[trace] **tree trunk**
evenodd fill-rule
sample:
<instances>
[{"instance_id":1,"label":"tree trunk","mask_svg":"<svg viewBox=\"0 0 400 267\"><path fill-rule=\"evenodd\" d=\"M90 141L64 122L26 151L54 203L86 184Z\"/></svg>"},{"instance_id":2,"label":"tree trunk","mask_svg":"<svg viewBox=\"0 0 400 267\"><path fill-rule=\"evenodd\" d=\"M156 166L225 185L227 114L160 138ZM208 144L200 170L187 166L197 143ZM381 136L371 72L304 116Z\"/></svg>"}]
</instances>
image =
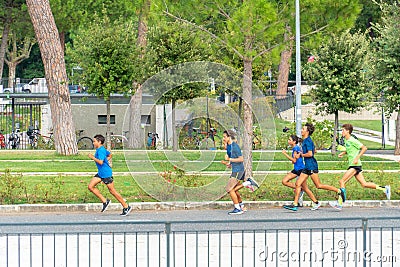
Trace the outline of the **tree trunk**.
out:
<instances>
[{"instance_id":1,"label":"tree trunk","mask_svg":"<svg viewBox=\"0 0 400 267\"><path fill-rule=\"evenodd\" d=\"M396 123L396 134L395 147L394 154L396 155L400 155L400 112L398 111Z\"/></svg>"},{"instance_id":2,"label":"tree trunk","mask_svg":"<svg viewBox=\"0 0 400 267\"><path fill-rule=\"evenodd\" d=\"M131 98L129 108L130 112L129 129L129 134L128 138L129 144L129 148L140 149L144 147L144 140L143 131L141 125L141 117L142 95L142 91L140 83L139 85L132 85L137 88L135 94Z\"/></svg>"},{"instance_id":3,"label":"tree trunk","mask_svg":"<svg viewBox=\"0 0 400 267\"><path fill-rule=\"evenodd\" d=\"M73 123L70 98L68 87L68 83L63 51L61 46L57 28L54 19L50 6L49 0L27 0L26 2L40 50L45 71L45 75L47 83L51 114L53 127L55 146L56 152L62 155L72 155L78 153L75 131L75 127Z\"/></svg>"},{"instance_id":4,"label":"tree trunk","mask_svg":"<svg viewBox=\"0 0 400 267\"><path fill-rule=\"evenodd\" d=\"M11 21L10 23L5 22L2 34L2 39L0 49L0 81L2 78L4 65L5 55L8 44L8 37L10 30L10 25Z\"/></svg>"},{"instance_id":5,"label":"tree trunk","mask_svg":"<svg viewBox=\"0 0 400 267\"><path fill-rule=\"evenodd\" d=\"M140 84L135 83L133 84L137 84L135 95L131 99L130 104L130 108L129 141L129 147L138 149L139 148L143 148L144 141L144 137L143 132L141 129L141 118L142 96L142 89ZM145 54L145 48L147 45L147 33L148 29L147 24L147 19L149 12L150 8L151 0L144 0L143 4L140 11L138 25L138 32L137 45L142 48L141 58L144 58Z\"/></svg>"},{"instance_id":6,"label":"tree trunk","mask_svg":"<svg viewBox=\"0 0 400 267\"><path fill-rule=\"evenodd\" d=\"M286 43L288 43L286 49L281 52L280 62L279 67L278 80L276 96L278 98L283 98L287 95L288 83L290 67L290 60L292 56L293 50L293 40L290 26L286 26L286 32L284 38Z\"/></svg>"},{"instance_id":7,"label":"tree trunk","mask_svg":"<svg viewBox=\"0 0 400 267\"><path fill-rule=\"evenodd\" d=\"M10 88L14 88L14 83L15 79L16 69L17 63L13 61L5 61L7 62L8 70L8 87Z\"/></svg>"},{"instance_id":8,"label":"tree trunk","mask_svg":"<svg viewBox=\"0 0 400 267\"><path fill-rule=\"evenodd\" d=\"M109 151L111 151L111 125L110 121L111 113L111 106L110 99L109 97L106 101L106 137L106 146Z\"/></svg>"},{"instance_id":9,"label":"tree trunk","mask_svg":"<svg viewBox=\"0 0 400 267\"><path fill-rule=\"evenodd\" d=\"M253 125L252 102L252 60L244 58L244 67L243 90L243 103L244 125L245 129L243 143L243 153L246 177L252 177L252 147Z\"/></svg>"}]
</instances>

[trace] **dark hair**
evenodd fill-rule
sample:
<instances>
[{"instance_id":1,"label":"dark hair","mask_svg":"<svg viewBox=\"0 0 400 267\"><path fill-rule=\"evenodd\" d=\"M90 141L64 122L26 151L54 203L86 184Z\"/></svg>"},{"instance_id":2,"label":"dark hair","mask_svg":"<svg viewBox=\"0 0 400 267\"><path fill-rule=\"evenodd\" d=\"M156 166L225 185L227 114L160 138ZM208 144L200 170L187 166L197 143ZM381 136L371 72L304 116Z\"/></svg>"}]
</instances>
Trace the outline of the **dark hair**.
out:
<instances>
[{"instance_id":1,"label":"dark hair","mask_svg":"<svg viewBox=\"0 0 400 267\"><path fill-rule=\"evenodd\" d=\"M310 136L312 135L315 130L315 129L314 125L310 123L306 123L305 126L307 127L307 131L308 131Z\"/></svg>"},{"instance_id":2,"label":"dark hair","mask_svg":"<svg viewBox=\"0 0 400 267\"><path fill-rule=\"evenodd\" d=\"M95 139L102 144L104 144L105 140L105 137L103 135L99 134L97 135L95 135L94 138Z\"/></svg>"},{"instance_id":3,"label":"dark hair","mask_svg":"<svg viewBox=\"0 0 400 267\"><path fill-rule=\"evenodd\" d=\"M301 142L303 140L300 138L296 135L290 135L290 138L297 144Z\"/></svg>"},{"instance_id":4,"label":"dark hair","mask_svg":"<svg viewBox=\"0 0 400 267\"><path fill-rule=\"evenodd\" d=\"M342 127L343 128L347 130L351 134L353 130L353 126L350 124L343 124Z\"/></svg>"}]
</instances>

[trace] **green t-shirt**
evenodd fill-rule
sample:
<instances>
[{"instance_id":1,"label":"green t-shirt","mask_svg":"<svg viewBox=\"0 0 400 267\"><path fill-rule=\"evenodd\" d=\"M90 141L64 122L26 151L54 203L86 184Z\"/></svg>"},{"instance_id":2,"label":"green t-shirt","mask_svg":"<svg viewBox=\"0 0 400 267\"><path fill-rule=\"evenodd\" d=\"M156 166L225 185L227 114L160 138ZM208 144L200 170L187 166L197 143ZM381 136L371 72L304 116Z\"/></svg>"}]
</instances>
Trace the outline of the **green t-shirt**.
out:
<instances>
[{"instance_id":1,"label":"green t-shirt","mask_svg":"<svg viewBox=\"0 0 400 267\"><path fill-rule=\"evenodd\" d=\"M358 160L358 164L354 164L353 162L356 157L359 153L363 144L357 139L352 136L347 140L346 138L344 141L345 144L344 145L346 149L346 154L347 152L348 158L349 166L361 166L362 164L360 159Z\"/></svg>"}]
</instances>

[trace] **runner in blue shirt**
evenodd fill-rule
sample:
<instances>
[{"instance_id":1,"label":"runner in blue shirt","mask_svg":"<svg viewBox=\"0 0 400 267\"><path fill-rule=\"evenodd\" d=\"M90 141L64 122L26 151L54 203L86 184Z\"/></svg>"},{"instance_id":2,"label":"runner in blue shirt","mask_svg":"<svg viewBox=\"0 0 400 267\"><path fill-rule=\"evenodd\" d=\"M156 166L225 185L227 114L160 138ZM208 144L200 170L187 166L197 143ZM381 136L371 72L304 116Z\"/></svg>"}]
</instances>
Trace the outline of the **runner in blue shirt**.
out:
<instances>
[{"instance_id":1,"label":"runner in blue shirt","mask_svg":"<svg viewBox=\"0 0 400 267\"><path fill-rule=\"evenodd\" d=\"M298 178L305 167L302 155L302 150L299 143L302 139L295 135L291 135L288 140L289 146L292 147L292 153L290 156L284 148L282 152L285 156L288 159L293 163L294 169L288 173L286 175L282 180L282 184L286 186L291 188L296 189L295 183L291 182L294 178ZM299 208L303 206L303 197L305 191L309 195L311 199L314 198L313 194L308 187L306 181L301 185L302 189L299 197L298 204Z\"/></svg>"},{"instance_id":2,"label":"runner in blue shirt","mask_svg":"<svg viewBox=\"0 0 400 267\"><path fill-rule=\"evenodd\" d=\"M122 213L119 215L124 216L129 214L132 209L115 189L114 184L112 173L112 169L110 165L110 160L112 156L110 152L103 146L105 140L104 136L100 135L96 135L93 140L93 144L96 149L95 154L89 153L87 156L95 162L98 169L98 173L92 178L88 186L89 191L90 191L102 201L103 205L101 212L105 212L111 202L111 200L104 197L96 186L102 182L106 185L110 193L120 202L123 207Z\"/></svg>"},{"instance_id":3,"label":"runner in blue shirt","mask_svg":"<svg viewBox=\"0 0 400 267\"><path fill-rule=\"evenodd\" d=\"M230 215L242 214L244 212L242 200L240 195L238 191L242 188L248 186L253 186L259 188L258 184L251 178L248 178L245 182L245 173L243 161L244 161L243 156L241 150L239 146L235 141L236 132L229 130L224 133L224 142L231 147L230 155L226 154L225 158L227 163L226 162L226 166L231 165L232 171L225 190L229 193L234 205L234 210L228 213Z\"/></svg>"},{"instance_id":4,"label":"runner in blue shirt","mask_svg":"<svg viewBox=\"0 0 400 267\"><path fill-rule=\"evenodd\" d=\"M298 207L298 202L301 190L301 187L304 182L306 182L307 178L310 177L317 188L336 192L338 195L338 199L340 206L343 201L342 191L339 189L329 185L321 184L318 174L318 164L314 156L316 150L313 142L310 136L311 136L315 129L314 125L310 123L306 123L303 127L301 133L303 138L302 147L302 151L305 163L305 167L300 176L296 182L296 189L295 196L293 204L289 205L285 205L282 207L293 211L297 211ZM313 205L310 210L317 210L321 205L319 201L314 197L313 201Z\"/></svg>"}]
</instances>

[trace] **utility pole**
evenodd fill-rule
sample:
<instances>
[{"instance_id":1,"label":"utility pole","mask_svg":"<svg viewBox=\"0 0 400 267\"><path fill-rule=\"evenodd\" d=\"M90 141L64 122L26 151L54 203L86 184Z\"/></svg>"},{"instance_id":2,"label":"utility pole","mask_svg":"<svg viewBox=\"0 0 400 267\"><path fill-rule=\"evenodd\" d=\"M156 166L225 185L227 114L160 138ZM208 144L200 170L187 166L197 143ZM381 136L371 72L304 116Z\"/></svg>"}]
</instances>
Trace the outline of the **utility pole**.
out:
<instances>
[{"instance_id":1,"label":"utility pole","mask_svg":"<svg viewBox=\"0 0 400 267\"><path fill-rule=\"evenodd\" d=\"M300 44L300 7L299 0L295 0L296 2L295 6L296 10L296 16L295 14L296 22L296 106L295 110L296 128L296 132L297 136L301 136L302 121L301 100L301 65Z\"/></svg>"}]
</instances>

